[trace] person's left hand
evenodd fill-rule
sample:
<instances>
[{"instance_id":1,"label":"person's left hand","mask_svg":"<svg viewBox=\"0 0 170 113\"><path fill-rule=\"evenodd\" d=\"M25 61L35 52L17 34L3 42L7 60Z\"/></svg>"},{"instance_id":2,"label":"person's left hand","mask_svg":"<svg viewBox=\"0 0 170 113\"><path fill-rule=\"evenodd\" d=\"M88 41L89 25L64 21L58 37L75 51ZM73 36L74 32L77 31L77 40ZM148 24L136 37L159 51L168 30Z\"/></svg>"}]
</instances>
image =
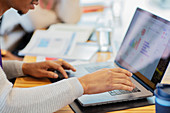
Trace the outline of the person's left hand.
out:
<instances>
[{"instance_id":1,"label":"person's left hand","mask_svg":"<svg viewBox=\"0 0 170 113\"><path fill-rule=\"evenodd\" d=\"M9 51L1 49L2 60L16 60L23 61L23 58L16 56Z\"/></svg>"},{"instance_id":2,"label":"person's left hand","mask_svg":"<svg viewBox=\"0 0 170 113\"><path fill-rule=\"evenodd\" d=\"M45 77L52 78L58 78L58 75L52 71L48 71L51 70L56 70L62 73L65 78L69 78L68 77L64 69L75 71L77 70L71 65L65 61L61 60L57 60L59 61L46 61L42 62L28 63L24 63L22 67L23 72L25 75L29 75L39 78Z\"/></svg>"}]
</instances>

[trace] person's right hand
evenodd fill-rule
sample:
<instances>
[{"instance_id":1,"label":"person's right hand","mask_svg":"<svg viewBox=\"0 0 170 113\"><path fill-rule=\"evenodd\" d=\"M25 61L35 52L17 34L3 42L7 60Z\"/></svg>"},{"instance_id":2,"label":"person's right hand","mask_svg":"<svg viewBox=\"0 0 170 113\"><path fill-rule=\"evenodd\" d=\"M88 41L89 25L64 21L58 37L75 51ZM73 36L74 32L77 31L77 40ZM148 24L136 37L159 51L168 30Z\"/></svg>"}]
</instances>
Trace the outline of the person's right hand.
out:
<instances>
[{"instance_id":1,"label":"person's right hand","mask_svg":"<svg viewBox=\"0 0 170 113\"><path fill-rule=\"evenodd\" d=\"M54 61L35 62L33 63L23 63L22 69L25 76L26 75L30 75L34 77L41 78L45 77L52 78L58 78L58 74L55 73L49 70L56 70L60 72L62 75L63 73L64 78L68 78L68 76L64 69L69 70L76 71L76 69L71 65L65 61L61 59Z\"/></svg>"},{"instance_id":2,"label":"person's right hand","mask_svg":"<svg viewBox=\"0 0 170 113\"><path fill-rule=\"evenodd\" d=\"M88 74L82 77L78 78L83 87L84 91L84 94L93 94L105 92L113 90L125 90L132 91L135 86L134 85L131 81L129 77L133 76L131 75L133 74L124 69L119 68L109 69L105 68L97 71L93 73Z\"/></svg>"}]
</instances>

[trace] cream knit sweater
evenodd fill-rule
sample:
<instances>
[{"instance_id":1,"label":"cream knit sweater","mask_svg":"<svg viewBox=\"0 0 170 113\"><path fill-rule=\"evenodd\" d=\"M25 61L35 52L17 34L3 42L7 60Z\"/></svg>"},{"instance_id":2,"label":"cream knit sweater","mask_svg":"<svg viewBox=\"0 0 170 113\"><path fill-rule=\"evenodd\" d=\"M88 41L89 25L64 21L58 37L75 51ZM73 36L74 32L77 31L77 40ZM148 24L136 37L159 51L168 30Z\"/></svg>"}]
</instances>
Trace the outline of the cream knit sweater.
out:
<instances>
[{"instance_id":1,"label":"cream knit sweater","mask_svg":"<svg viewBox=\"0 0 170 113\"><path fill-rule=\"evenodd\" d=\"M3 63L3 71L0 67L0 113L51 113L56 111L70 103L83 94L83 89L80 83L77 78L71 78L67 79L48 85L30 88L13 88L13 84L8 81L8 79L15 78L15 77L24 76L22 70L22 66L23 62L17 61L6 61L4 62Z\"/></svg>"}]
</instances>

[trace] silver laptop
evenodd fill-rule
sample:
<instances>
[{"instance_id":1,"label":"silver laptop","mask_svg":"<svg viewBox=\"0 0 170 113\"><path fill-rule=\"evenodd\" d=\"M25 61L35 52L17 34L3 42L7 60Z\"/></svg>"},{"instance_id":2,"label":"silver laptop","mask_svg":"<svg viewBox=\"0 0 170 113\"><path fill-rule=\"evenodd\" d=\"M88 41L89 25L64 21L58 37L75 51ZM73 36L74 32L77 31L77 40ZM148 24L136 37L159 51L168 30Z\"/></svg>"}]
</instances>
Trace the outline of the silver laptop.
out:
<instances>
[{"instance_id":1,"label":"silver laptop","mask_svg":"<svg viewBox=\"0 0 170 113\"><path fill-rule=\"evenodd\" d=\"M136 88L132 91L119 90L115 90L98 94L84 95L78 98L78 100L82 106L91 106L109 103L112 103L133 100L148 97L153 95L153 91L157 83L160 82L168 65L170 58L170 22L150 13L139 8L138 7L132 20L124 39L115 59L115 61L111 62L96 63L80 65L75 66L77 70L77 72L70 74L73 76L79 77L103 68L112 68L119 67L124 68L132 72L134 74L131 78L132 82L135 84Z\"/></svg>"}]
</instances>

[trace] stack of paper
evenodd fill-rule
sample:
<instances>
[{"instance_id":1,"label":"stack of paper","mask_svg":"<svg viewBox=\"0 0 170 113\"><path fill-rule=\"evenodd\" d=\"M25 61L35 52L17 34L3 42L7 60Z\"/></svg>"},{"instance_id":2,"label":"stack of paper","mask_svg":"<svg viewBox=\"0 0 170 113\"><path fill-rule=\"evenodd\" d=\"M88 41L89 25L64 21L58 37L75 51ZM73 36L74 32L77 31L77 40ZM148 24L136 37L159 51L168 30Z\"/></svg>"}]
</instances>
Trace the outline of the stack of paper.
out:
<instances>
[{"instance_id":1,"label":"stack of paper","mask_svg":"<svg viewBox=\"0 0 170 113\"><path fill-rule=\"evenodd\" d=\"M76 32L68 31L62 31L44 30L37 30L33 35L33 36L28 44L23 50L19 52L19 55L24 55L41 56L59 58L71 59L82 60L90 60L90 59L98 50L98 45L95 43L82 43L77 41L77 39L80 37L77 37Z\"/></svg>"},{"instance_id":2,"label":"stack of paper","mask_svg":"<svg viewBox=\"0 0 170 113\"><path fill-rule=\"evenodd\" d=\"M61 31L68 32L66 31L76 32L76 37L78 37L77 40L77 42L85 42L89 39L92 34L94 30L94 27L92 26L79 25L71 24L54 24L50 26L48 30L51 31Z\"/></svg>"},{"instance_id":3,"label":"stack of paper","mask_svg":"<svg viewBox=\"0 0 170 113\"><path fill-rule=\"evenodd\" d=\"M33 35L33 36L28 44L23 50L18 53L21 55L40 55L51 56L62 55L60 56L67 54L68 50L70 49L70 45L74 39L75 37L75 33L71 32L53 32L48 31L44 30L37 30Z\"/></svg>"}]
</instances>

